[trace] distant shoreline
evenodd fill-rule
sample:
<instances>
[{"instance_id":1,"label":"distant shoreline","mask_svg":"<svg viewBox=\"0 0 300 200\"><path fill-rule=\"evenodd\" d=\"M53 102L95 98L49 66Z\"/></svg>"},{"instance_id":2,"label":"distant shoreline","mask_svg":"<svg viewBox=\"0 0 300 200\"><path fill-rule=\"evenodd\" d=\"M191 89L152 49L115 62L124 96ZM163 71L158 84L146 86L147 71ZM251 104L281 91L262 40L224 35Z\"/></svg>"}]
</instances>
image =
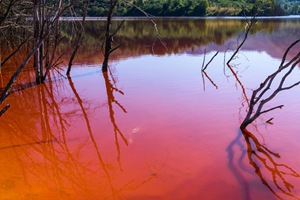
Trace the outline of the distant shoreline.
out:
<instances>
[{"instance_id":1,"label":"distant shoreline","mask_svg":"<svg viewBox=\"0 0 300 200\"><path fill-rule=\"evenodd\" d=\"M180 17L176 16L176 17L169 16L161 17L163 16L143 17L136 17L124 16L118 17L113 17L113 20L146 20L150 18L151 19L176 19L248 19L252 17L250 16L243 17L239 16L214 16L196 17L190 17L184 16ZM259 16L255 18L257 19L300 19L300 15L290 15L286 16ZM82 20L82 17L60 17L60 20L63 21L78 21ZM86 17L86 21L104 21L108 18L104 17Z\"/></svg>"}]
</instances>

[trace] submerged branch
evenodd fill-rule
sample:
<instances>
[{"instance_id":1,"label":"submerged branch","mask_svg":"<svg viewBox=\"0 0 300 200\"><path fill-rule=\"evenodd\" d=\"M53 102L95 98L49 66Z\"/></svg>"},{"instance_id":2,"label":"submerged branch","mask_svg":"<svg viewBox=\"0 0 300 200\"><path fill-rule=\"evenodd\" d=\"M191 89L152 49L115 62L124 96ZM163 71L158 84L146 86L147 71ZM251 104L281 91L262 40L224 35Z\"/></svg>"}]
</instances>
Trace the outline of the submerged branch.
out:
<instances>
[{"instance_id":1,"label":"submerged branch","mask_svg":"<svg viewBox=\"0 0 300 200\"><path fill-rule=\"evenodd\" d=\"M219 52L218 50L214 55L205 66L204 69L202 65L202 71L205 71L208 66L218 54ZM205 60L206 59L204 59L203 64ZM205 57L204 56L204 58L205 58Z\"/></svg>"},{"instance_id":2,"label":"submerged branch","mask_svg":"<svg viewBox=\"0 0 300 200\"><path fill-rule=\"evenodd\" d=\"M250 104L248 112L245 118L240 127L241 129L245 129L248 125L257 119L260 115L271 111L283 107L283 105L277 106L273 108L266 110L262 111L264 105L272 100L279 92L287 90L292 88L300 84L300 81L288 86L283 86L286 80L291 74L295 68L300 62L300 50L288 63L284 64L287 56L289 52L294 46L300 42L300 39L298 39L289 46L284 53L282 60L277 70L266 78L260 85L257 89L253 91L250 101ZM267 96L263 99L261 99L265 96L266 92L270 90L274 80L278 75L283 74L281 79L278 84L277 88L274 90ZM285 68L288 70L284 73ZM255 107L257 107L255 112Z\"/></svg>"},{"instance_id":3,"label":"submerged branch","mask_svg":"<svg viewBox=\"0 0 300 200\"><path fill-rule=\"evenodd\" d=\"M4 115L5 112L10 108L10 104L8 104L1 110L0 111L0 118L3 114Z\"/></svg>"},{"instance_id":4,"label":"submerged branch","mask_svg":"<svg viewBox=\"0 0 300 200\"><path fill-rule=\"evenodd\" d=\"M256 15L254 15L250 21L250 22L247 23L247 26L249 27L247 27L245 35L242 41L237 48L233 54L227 62L227 65L231 64L230 63L234 58L239 51L240 49L244 44L248 37L248 35L251 29L255 23L255 21Z\"/></svg>"}]
</instances>

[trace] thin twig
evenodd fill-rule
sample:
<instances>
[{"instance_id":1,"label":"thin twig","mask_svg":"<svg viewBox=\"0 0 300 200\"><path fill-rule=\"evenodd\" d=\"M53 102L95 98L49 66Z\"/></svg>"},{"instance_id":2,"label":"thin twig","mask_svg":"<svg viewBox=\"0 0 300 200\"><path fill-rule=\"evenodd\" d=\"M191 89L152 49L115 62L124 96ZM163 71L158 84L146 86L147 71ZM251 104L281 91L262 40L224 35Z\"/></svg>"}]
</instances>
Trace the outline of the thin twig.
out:
<instances>
[{"instance_id":1,"label":"thin twig","mask_svg":"<svg viewBox=\"0 0 300 200\"><path fill-rule=\"evenodd\" d=\"M206 65L205 66L203 70L202 68L202 71L206 70L206 69L208 66L218 54L219 52L218 50Z\"/></svg>"}]
</instances>

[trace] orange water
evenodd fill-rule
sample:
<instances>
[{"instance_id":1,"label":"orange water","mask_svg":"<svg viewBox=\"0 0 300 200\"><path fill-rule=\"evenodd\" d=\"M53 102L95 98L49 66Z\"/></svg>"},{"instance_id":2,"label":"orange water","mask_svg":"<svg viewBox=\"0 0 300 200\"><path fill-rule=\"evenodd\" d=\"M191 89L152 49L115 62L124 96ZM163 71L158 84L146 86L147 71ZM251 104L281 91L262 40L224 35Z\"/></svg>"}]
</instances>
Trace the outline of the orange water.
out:
<instances>
[{"instance_id":1,"label":"orange water","mask_svg":"<svg viewBox=\"0 0 300 200\"><path fill-rule=\"evenodd\" d=\"M12 105L0 120L0 199L162 199L291 199L300 198L300 168L298 154L300 149L299 140L299 87L280 93L267 107L285 104L284 109L274 111L262 116L248 128L251 137L242 134L238 127L246 114L247 107L246 98L250 98L251 90L256 88L264 78L274 70L280 62L280 57L272 56L272 51L242 51L238 59L234 60L236 77L223 65L224 51L205 70L213 85L207 77L201 75L201 67L204 55L184 53L160 56L144 55L111 62L111 74L102 73L100 67L101 63L85 61L78 63L73 67L71 79L66 79L54 73L43 85L27 85L35 79L30 68L23 72L6 102ZM13 72L1 73L2 88ZM299 68L290 77L292 83L299 79ZM274 116L273 126L264 122ZM261 152L257 151L255 145L266 147ZM212 50L206 56L206 61L216 52ZM281 158L276 158L270 151L280 154ZM288 184L294 185L289 192Z\"/></svg>"}]
</instances>

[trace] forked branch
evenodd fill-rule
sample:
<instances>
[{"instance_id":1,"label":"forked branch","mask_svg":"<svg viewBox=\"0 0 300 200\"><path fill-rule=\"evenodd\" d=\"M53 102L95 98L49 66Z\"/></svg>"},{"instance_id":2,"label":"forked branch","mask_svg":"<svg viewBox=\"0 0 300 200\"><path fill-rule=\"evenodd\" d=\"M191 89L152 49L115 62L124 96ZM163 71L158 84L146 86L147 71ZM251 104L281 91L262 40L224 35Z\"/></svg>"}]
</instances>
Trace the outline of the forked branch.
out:
<instances>
[{"instance_id":1,"label":"forked branch","mask_svg":"<svg viewBox=\"0 0 300 200\"><path fill-rule=\"evenodd\" d=\"M247 27L244 37L242 41L238 46L236 50L235 50L233 54L227 62L226 64L229 65L231 61L235 58L236 55L239 51L247 39L250 31L253 26L255 23L256 15L254 15L249 22L248 21L246 27Z\"/></svg>"},{"instance_id":2,"label":"forked branch","mask_svg":"<svg viewBox=\"0 0 300 200\"><path fill-rule=\"evenodd\" d=\"M265 79L256 90L253 91L250 101L249 109L247 114L245 118L240 127L241 129L245 129L248 125L257 119L261 114L266 113L279 108L281 109L284 105L280 105L266 110L263 110L264 105L272 100L279 92L290 89L300 84L300 81L290 85L284 87L284 84L292 72L299 63L300 61L300 51L289 61L285 64L286 57L291 49L300 42L300 39L298 39L289 46L286 50L283 56L281 63L276 71ZM266 93L268 91L270 91L272 85L275 78L279 76L279 75L283 75L279 82L277 88L272 91L267 97Z\"/></svg>"}]
</instances>

